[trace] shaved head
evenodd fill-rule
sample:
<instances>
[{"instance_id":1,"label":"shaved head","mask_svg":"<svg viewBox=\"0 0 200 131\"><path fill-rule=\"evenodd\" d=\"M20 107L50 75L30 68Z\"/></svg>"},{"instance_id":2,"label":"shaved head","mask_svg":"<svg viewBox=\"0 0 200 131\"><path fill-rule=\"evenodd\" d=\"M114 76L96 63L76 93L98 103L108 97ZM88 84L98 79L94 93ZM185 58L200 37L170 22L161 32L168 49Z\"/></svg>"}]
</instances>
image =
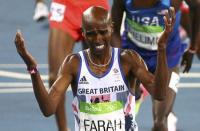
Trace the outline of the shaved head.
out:
<instances>
[{"instance_id":1,"label":"shaved head","mask_svg":"<svg viewBox=\"0 0 200 131\"><path fill-rule=\"evenodd\" d=\"M102 7L98 6L92 6L83 12L82 19L82 35L89 48L92 53L97 55L101 54L101 55L105 53L105 54L109 54L110 44L112 33L112 24L110 15L109 11Z\"/></svg>"},{"instance_id":2,"label":"shaved head","mask_svg":"<svg viewBox=\"0 0 200 131\"><path fill-rule=\"evenodd\" d=\"M82 19L82 26L83 30L86 26L90 26L90 25L95 23L98 24L111 24L112 22L111 23L111 18L109 13L108 10L107 10L104 8L100 6L93 6L89 8L83 12Z\"/></svg>"}]
</instances>

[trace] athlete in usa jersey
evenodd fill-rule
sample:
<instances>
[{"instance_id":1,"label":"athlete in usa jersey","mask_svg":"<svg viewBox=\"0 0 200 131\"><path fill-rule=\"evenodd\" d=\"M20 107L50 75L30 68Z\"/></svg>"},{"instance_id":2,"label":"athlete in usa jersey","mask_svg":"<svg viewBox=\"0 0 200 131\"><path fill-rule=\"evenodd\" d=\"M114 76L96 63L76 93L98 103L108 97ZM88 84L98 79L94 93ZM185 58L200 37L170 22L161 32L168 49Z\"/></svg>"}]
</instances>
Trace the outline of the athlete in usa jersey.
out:
<instances>
[{"instance_id":1,"label":"athlete in usa jersey","mask_svg":"<svg viewBox=\"0 0 200 131\"><path fill-rule=\"evenodd\" d=\"M161 0L156 3L156 5L152 8L137 9L132 7L134 0L125 0L124 3L126 11L125 24L125 29L122 36L122 48L128 49L133 49L139 53L143 58L147 64L148 68L151 72L155 72L156 63L157 45L156 43L160 35L163 31L164 29L164 25L163 16L170 6L170 1L168 0ZM181 12L179 11L177 12L176 13L176 21L174 27L174 29L170 36L167 47L167 56L168 64L169 68L175 67L179 62L182 55L184 51L184 49L181 44L179 33L180 18Z\"/></svg>"},{"instance_id":2,"label":"athlete in usa jersey","mask_svg":"<svg viewBox=\"0 0 200 131\"><path fill-rule=\"evenodd\" d=\"M168 79L170 88L168 89L167 98L162 102L153 101L153 116L154 122L153 129L162 131L167 130L167 116L172 110L173 105L177 91L177 85L180 79L179 72L180 62L182 55L183 57L182 62L181 62L184 68L182 72L187 72L190 70L193 56L192 50L195 48L193 39L189 48L184 54L185 46L181 42L178 29L180 24L181 12L179 9L181 4L182 0L120 0L114 0L112 8L112 15L114 26L113 40L112 41L113 46L121 47L125 49L132 49L139 53L144 60L147 65L149 71L154 73L157 65L158 46L156 42L162 33L164 29L164 25L163 16L169 10L170 6L174 6L176 13L176 18L173 30L170 35L167 45L167 58L168 66L170 70L170 74ZM185 0L193 8L197 15L197 11L200 6L196 0L191 1L189 0ZM120 38L121 25L122 21L124 22L124 31L123 30L122 34ZM191 29L188 23L187 31L191 35ZM140 99L139 94L135 96ZM193 7L195 3L197 6ZM194 24L199 25L197 22ZM176 126L176 123L172 124Z\"/></svg>"}]
</instances>

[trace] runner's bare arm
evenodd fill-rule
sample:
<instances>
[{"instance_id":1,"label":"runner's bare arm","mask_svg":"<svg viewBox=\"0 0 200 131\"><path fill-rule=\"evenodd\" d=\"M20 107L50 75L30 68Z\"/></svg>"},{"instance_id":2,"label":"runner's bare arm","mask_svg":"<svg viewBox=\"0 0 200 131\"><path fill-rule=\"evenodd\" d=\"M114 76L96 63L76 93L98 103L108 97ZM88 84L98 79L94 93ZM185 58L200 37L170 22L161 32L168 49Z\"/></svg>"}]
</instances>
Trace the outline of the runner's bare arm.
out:
<instances>
[{"instance_id":1,"label":"runner's bare arm","mask_svg":"<svg viewBox=\"0 0 200 131\"><path fill-rule=\"evenodd\" d=\"M188 72L190 71L192 64L193 59L193 55L196 51L196 47L198 43L197 42L199 35L198 37L198 32L200 32L200 12L199 14L200 10L200 1L198 0L185 0L186 2L189 6L190 11L189 11L191 18L190 16L191 28L191 35L189 35L191 39L191 41L190 45L188 49L184 54L181 62L181 66L185 67L183 69L183 73Z\"/></svg>"},{"instance_id":2,"label":"runner's bare arm","mask_svg":"<svg viewBox=\"0 0 200 131\"><path fill-rule=\"evenodd\" d=\"M192 37L190 48L192 50L196 49L195 48L195 43L196 45L195 41L198 37L198 33L200 32L200 20L199 16L200 18L200 12L199 14L200 10L200 1L198 0L185 0L185 2L189 5L191 20L192 30L192 34L191 39Z\"/></svg>"},{"instance_id":3,"label":"runner's bare arm","mask_svg":"<svg viewBox=\"0 0 200 131\"><path fill-rule=\"evenodd\" d=\"M60 72L56 81L50 89L51 89L49 92L46 90L42 80L38 71L34 72L36 73L31 73L31 77L33 86L34 93L41 110L44 115L45 116L49 116L55 112L60 99L65 92L70 83L72 79L72 76L70 72L70 65L71 63L70 59L66 59L64 63L61 67ZM28 51L25 46L25 42L20 31L17 31L15 38L15 45L18 53L21 57L27 66L27 69L36 69L37 64L35 60L32 56Z\"/></svg>"},{"instance_id":4,"label":"runner's bare arm","mask_svg":"<svg viewBox=\"0 0 200 131\"><path fill-rule=\"evenodd\" d=\"M121 47L121 36L120 34L121 26L123 18L124 8L123 4L123 0L113 0L113 4L111 12L112 12L111 15L112 13L113 28L114 32L113 30L112 40L111 43L113 47Z\"/></svg>"}]
</instances>

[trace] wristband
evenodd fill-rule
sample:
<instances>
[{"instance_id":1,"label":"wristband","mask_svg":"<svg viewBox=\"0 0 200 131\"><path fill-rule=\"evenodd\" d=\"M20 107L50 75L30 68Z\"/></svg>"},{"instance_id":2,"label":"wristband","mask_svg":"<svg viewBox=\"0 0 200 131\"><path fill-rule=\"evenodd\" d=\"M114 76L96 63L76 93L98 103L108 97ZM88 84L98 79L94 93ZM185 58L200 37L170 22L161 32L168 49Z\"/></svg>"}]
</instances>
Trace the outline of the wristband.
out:
<instances>
[{"instance_id":1,"label":"wristband","mask_svg":"<svg viewBox=\"0 0 200 131\"><path fill-rule=\"evenodd\" d=\"M194 54L196 53L196 50L194 49L189 49L188 52Z\"/></svg>"},{"instance_id":2,"label":"wristband","mask_svg":"<svg viewBox=\"0 0 200 131\"><path fill-rule=\"evenodd\" d=\"M27 70L29 73L29 74L33 75L31 74L36 74L38 72L37 67L30 67L32 68L27 68Z\"/></svg>"}]
</instances>

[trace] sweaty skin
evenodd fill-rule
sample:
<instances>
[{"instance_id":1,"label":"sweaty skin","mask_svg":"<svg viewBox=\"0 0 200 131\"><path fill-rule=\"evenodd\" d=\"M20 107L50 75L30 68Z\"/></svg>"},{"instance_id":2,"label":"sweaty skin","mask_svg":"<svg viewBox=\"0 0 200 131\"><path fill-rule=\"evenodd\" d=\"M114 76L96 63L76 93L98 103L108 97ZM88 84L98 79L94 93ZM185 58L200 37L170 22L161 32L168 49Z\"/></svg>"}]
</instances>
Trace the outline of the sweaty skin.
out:
<instances>
[{"instance_id":1,"label":"sweaty skin","mask_svg":"<svg viewBox=\"0 0 200 131\"><path fill-rule=\"evenodd\" d=\"M165 29L158 41L158 62L156 72L164 72L162 73L157 73L153 74L148 71L143 61L139 55L135 52L131 50L121 50L120 55L120 59L123 71L127 80L131 77L133 80L128 82L131 84L131 89L134 94L135 88L135 82L137 79L143 83L149 92L155 99L160 100L165 99L167 84L168 73L168 69L166 59L166 45L169 35L173 29L174 21L174 13L171 21L167 12L164 17L165 25ZM109 63L107 66L106 64L111 56L111 48L110 42L112 34L112 24L110 16L108 11L101 7L94 7L96 6L88 8L83 14L82 20L83 22L82 29L83 27L83 36L89 47L89 49L85 51L89 60L89 56L93 62L89 61L89 67L96 75L100 76L108 69ZM78 54L72 54L67 56L64 61L60 68L58 76L56 80L48 92L46 89L41 78L39 72L31 74L34 92L36 99L44 116L49 116L55 113L58 105L62 97L65 93L69 85L71 84L73 94L76 95L77 91L76 83L80 61ZM28 51L25 46L25 42L23 36L18 30L15 37L15 45L18 53L24 61L28 68L37 68L37 62ZM101 67L94 65L94 63L98 65L106 65L105 67Z\"/></svg>"}]
</instances>

